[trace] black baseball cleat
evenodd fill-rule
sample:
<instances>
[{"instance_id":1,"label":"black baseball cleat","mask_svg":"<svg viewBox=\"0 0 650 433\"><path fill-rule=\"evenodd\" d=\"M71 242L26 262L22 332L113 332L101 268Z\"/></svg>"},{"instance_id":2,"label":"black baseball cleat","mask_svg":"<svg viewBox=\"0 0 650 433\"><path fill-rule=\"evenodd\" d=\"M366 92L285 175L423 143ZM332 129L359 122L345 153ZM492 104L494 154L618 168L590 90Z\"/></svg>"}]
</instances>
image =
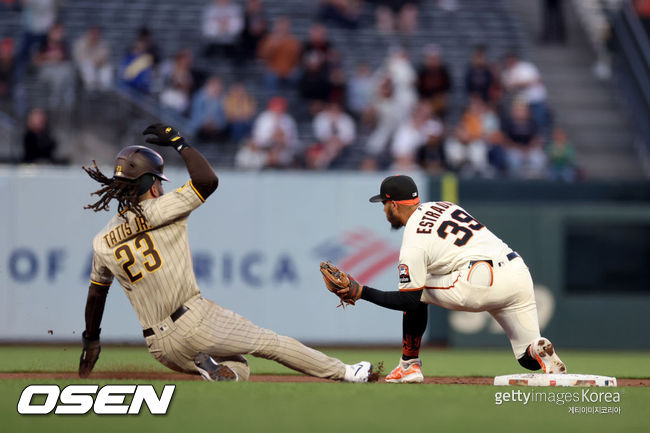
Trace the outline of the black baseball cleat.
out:
<instances>
[{"instance_id":1,"label":"black baseball cleat","mask_svg":"<svg viewBox=\"0 0 650 433\"><path fill-rule=\"evenodd\" d=\"M211 381L237 381L238 377L235 371L225 365L217 363L209 354L201 353L195 358L194 363L204 380Z\"/></svg>"}]
</instances>

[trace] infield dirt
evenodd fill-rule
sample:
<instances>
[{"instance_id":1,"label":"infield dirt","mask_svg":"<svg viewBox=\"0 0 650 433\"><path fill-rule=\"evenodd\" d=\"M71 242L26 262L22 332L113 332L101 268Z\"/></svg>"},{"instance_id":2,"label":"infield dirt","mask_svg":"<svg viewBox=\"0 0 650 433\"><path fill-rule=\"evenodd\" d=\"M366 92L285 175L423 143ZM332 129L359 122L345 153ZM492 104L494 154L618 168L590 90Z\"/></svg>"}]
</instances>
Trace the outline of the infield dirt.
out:
<instances>
[{"instance_id":1,"label":"infield dirt","mask_svg":"<svg viewBox=\"0 0 650 433\"><path fill-rule=\"evenodd\" d=\"M179 381L198 381L202 380L200 376L180 373L128 371L112 371L110 372L96 372L91 374L90 379L109 380L155 380L172 382ZM0 380L21 379L28 379L51 380L62 379L69 380L78 379L78 374L71 372L2 372L0 376ZM492 385L493 377L430 376L425 378L424 384L437 384L484 385ZM290 383L313 382L333 382L335 381L307 376L289 375L250 375L250 382L285 382ZM618 378L618 387L650 387L650 379ZM385 383L381 380L377 383Z\"/></svg>"}]
</instances>

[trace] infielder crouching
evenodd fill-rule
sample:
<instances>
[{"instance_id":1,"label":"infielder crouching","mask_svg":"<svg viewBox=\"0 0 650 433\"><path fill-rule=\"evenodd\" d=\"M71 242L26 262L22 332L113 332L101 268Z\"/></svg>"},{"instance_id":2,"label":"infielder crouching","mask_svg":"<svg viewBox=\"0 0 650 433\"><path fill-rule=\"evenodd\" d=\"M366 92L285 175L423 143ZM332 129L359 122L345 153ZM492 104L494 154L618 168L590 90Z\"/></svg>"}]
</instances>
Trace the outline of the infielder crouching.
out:
<instances>
[{"instance_id":1,"label":"infielder crouching","mask_svg":"<svg viewBox=\"0 0 650 433\"><path fill-rule=\"evenodd\" d=\"M458 205L445 201L421 203L416 185L410 177L397 175L385 178L380 187L380 194L372 197L369 201L383 203L386 218L394 229L404 228L398 268L399 291L385 292L361 285L352 278L329 263L321 263L321 269L328 289L336 293L342 301L352 305L360 298L386 308L403 311L403 353L398 366L385 378L387 382L398 383L423 382L419 355L420 343L427 324L427 304L434 304L448 309L475 312L488 311L504 330L510 341L515 357L524 368L531 370L543 369L545 373L566 373L566 366L557 355L551 342L540 335L532 278L528 268L520 256Z\"/></svg>"},{"instance_id":2,"label":"infielder crouching","mask_svg":"<svg viewBox=\"0 0 650 433\"><path fill-rule=\"evenodd\" d=\"M174 147L184 160L191 178L185 185L165 195L161 180L168 180L163 173L163 159L158 153L144 146L128 146L117 155L113 178L105 177L95 165L84 170L103 186L95 194L100 197L98 201L86 207L95 211L107 210L112 199L118 201L118 212L96 236L93 241L94 254L85 315L86 327L82 338L83 346L78 375L86 378L91 372L100 354L100 326L108 290L114 278L119 281L138 316L149 351L155 359L173 370L201 375L205 380L248 380L250 372L247 361L242 355L248 354L273 360L308 375L350 382L366 382L371 377L372 365L366 360L352 366L305 346L296 340L256 326L245 318L202 297L195 279L188 240L187 225L189 214L203 203L217 188L218 178L206 159L196 150L188 146L174 128L157 124L148 127L142 134L155 136L145 141L158 145Z\"/></svg>"}]
</instances>

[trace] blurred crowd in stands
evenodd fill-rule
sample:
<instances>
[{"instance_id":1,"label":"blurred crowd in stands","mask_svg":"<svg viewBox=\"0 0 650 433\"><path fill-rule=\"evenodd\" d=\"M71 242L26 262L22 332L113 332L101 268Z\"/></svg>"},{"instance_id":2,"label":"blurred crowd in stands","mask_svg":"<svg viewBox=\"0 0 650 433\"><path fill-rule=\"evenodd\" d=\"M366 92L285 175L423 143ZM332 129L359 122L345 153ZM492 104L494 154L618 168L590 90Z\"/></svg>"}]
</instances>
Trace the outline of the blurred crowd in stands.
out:
<instances>
[{"instance_id":1,"label":"blurred crowd in stands","mask_svg":"<svg viewBox=\"0 0 650 433\"><path fill-rule=\"evenodd\" d=\"M244 169L294 168L316 170L341 168L367 170L389 169L395 171L423 170L434 175L450 170L463 176L574 179L578 176L573 148L565 132L555 123L547 102L547 92L538 68L513 51L499 59L490 55L490 46L475 46L461 81L453 79L442 48L434 43L422 47L420 56L412 59L398 43L387 47L381 65L376 69L361 61L346 71L340 49L328 37L328 28L337 27L353 31L361 26L361 0L323 0L304 41L293 33L290 17L267 15L263 0L210 0L196 20L203 37L203 46L182 49L169 58L161 58L154 35L143 26L117 64L99 26L91 26L77 40L68 41L65 28L57 20L57 0L2 1L0 8L21 8L24 17L22 39L0 39L0 107L26 120L23 162L55 161L56 142L49 133L47 113L72 110L78 92L103 92L119 86L156 98L164 109L183 120L181 131L191 137L188 141L218 146L225 141L238 143L234 166ZM407 36L417 30L419 11L425 1L403 0L366 0L373 5L377 34ZM263 75L256 78L270 97L263 101L242 82L229 82L195 68L195 56L231 63L236 68L254 61L263 65ZM28 108L20 83L30 69L47 90L47 107ZM454 123L449 123L450 92L463 88L465 104ZM438 7L451 12L460 6L456 0L427 1L426 7ZM297 122L312 122L312 139L307 143L299 137ZM298 106L289 106L285 93L297 92L301 102ZM352 168L348 161L359 161Z\"/></svg>"}]
</instances>

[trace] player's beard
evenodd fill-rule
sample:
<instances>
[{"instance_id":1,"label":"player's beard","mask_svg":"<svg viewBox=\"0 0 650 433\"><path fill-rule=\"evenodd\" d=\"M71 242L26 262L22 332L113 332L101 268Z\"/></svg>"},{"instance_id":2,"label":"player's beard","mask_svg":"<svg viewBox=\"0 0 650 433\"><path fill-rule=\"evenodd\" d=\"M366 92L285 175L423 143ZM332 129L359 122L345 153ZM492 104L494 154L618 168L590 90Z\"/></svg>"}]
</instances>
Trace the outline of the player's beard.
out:
<instances>
[{"instance_id":1,"label":"player's beard","mask_svg":"<svg viewBox=\"0 0 650 433\"><path fill-rule=\"evenodd\" d=\"M402 223L395 213L394 213L392 208L388 208L386 217L388 221L391 225L392 230L398 230L403 227Z\"/></svg>"}]
</instances>

